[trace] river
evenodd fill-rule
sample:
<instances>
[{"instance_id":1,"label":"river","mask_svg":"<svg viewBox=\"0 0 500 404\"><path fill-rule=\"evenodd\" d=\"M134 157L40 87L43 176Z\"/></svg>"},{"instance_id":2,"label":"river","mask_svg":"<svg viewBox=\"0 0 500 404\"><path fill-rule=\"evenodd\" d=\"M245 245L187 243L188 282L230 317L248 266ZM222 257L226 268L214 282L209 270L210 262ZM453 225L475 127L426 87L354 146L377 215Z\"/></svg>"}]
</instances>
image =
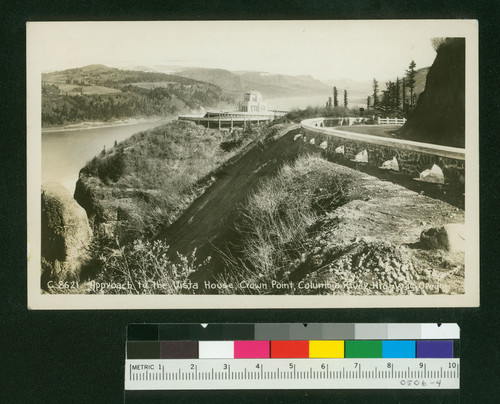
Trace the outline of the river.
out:
<instances>
[{"instance_id":1,"label":"river","mask_svg":"<svg viewBox=\"0 0 500 404\"><path fill-rule=\"evenodd\" d=\"M42 132L42 183L51 182L60 182L73 194L80 169L90 160L101 152L105 146L108 149L112 147L115 141L120 142L126 139L135 133L153 128L171 119L166 119L161 121L157 120L120 125L86 128L74 128L47 130ZM324 106L327 100L327 95L306 96L279 98L270 98L265 100L269 107L283 109L305 108L309 106Z\"/></svg>"},{"instance_id":2,"label":"river","mask_svg":"<svg viewBox=\"0 0 500 404\"><path fill-rule=\"evenodd\" d=\"M126 139L135 133L151 129L168 121L167 119L162 121L157 120L123 125L76 129L46 131L42 132L42 183L51 182L60 182L73 194L80 169L90 160L102 151L105 146L107 150L112 147L115 141L120 142Z\"/></svg>"}]
</instances>

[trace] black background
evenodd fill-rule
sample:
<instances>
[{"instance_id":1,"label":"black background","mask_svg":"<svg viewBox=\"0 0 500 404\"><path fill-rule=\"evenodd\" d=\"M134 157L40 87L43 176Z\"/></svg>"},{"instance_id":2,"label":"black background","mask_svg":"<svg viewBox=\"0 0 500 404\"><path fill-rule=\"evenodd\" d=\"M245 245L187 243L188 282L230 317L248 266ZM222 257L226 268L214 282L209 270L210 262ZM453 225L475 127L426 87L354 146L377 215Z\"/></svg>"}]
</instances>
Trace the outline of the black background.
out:
<instances>
[{"instance_id":1,"label":"black background","mask_svg":"<svg viewBox=\"0 0 500 404\"><path fill-rule=\"evenodd\" d=\"M498 1L461 2L441 0L427 1L286 1L158 1L145 2L126 0L77 1L32 1L1 3L2 75L0 79L1 109L0 185L2 201L0 283L0 403L118 403L123 401L124 347L126 324L134 322L457 322L461 328L461 362L462 388L460 393L425 391L390 392L386 391L315 391L175 392L159 397L151 397L145 402L237 402L286 403L305 402L419 402L430 403L453 402L477 403L499 402L499 328L497 307L499 294L498 232L499 220L498 158L499 115L498 78L500 68L498 55L500 47L497 24L500 13ZM26 134L25 21L248 19L379 19L462 18L479 20L480 51L481 261L481 307L462 309L339 309L303 310L218 310L28 311L27 306L26 249Z\"/></svg>"}]
</instances>

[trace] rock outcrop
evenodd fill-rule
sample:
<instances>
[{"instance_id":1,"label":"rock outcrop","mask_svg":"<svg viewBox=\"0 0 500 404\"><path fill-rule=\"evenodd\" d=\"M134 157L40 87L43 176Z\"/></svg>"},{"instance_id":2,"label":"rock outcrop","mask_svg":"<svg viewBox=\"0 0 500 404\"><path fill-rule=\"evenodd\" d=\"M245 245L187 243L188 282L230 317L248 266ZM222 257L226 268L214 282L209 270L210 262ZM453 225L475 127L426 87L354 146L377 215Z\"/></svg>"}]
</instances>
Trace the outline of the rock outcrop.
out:
<instances>
[{"instance_id":1,"label":"rock outcrop","mask_svg":"<svg viewBox=\"0 0 500 404\"><path fill-rule=\"evenodd\" d=\"M465 38L448 38L438 47L436 58L428 73L424 92L419 97L417 105L408 118L406 123L399 133L400 137L416 141L465 148Z\"/></svg>"},{"instance_id":2,"label":"rock outcrop","mask_svg":"<svg viewBox=\"0 0 500 404\"><path fill-rule=\"evenodd\" d=\"M78 280L82 267L86 260L92 235L85 210L75 201L67 190L61 184L53 182L42 185L41 204L41 244L42 266L42 288L49 280L60 281Z\"/></svg>"},{"instance_id":3,"label":"rock outcrop","mask_svg":"<svg viewBox=\"0 0 500 404\"><path fill-rule=\"evenodd\" d=\"M449 251L465 251L465 226L462 224L448 224L439 227L435 227L422 231L420 238L420 244L422 248L429 249L439 249Z\"/></svg>"},{"instance_id":4,"label":"rock outcrop","mask_svg":"<svg viewBox=\"0 0 500 404\"><path fill-rule=\"evenodd\" d=\"M76 186L74 194L74 199L86 212L90 226L94 232L99 231L104 231L107 225L115 223L117 219L118 209L113 199L119 199L113 196L112 188L104 186L100 180L81 171Z\"/></svg>"}]
</instances>

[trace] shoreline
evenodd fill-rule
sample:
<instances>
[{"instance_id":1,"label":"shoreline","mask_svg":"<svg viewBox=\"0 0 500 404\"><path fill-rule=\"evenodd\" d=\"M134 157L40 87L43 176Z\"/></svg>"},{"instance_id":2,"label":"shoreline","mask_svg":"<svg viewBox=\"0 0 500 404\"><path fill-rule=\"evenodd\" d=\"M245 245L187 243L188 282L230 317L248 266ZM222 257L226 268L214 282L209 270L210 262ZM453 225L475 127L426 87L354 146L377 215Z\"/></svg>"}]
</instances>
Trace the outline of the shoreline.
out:
<instances>
[{"instance_id":1,"label":"shoreline","mask_svg":"<svg viewBox=\"0 0 500 404\"><path fill-rule=\"evenodd\" d=\"M176 119L175 117L156 117L154 118L130 118L111 122L93 121L89 121L73 124L63 126L51 127L42 127L42 133L46 133L73 131L92 129L97 129L113 127L135 125L147 123L162 122L167 122Z\"/></svg>"}]
</instances>

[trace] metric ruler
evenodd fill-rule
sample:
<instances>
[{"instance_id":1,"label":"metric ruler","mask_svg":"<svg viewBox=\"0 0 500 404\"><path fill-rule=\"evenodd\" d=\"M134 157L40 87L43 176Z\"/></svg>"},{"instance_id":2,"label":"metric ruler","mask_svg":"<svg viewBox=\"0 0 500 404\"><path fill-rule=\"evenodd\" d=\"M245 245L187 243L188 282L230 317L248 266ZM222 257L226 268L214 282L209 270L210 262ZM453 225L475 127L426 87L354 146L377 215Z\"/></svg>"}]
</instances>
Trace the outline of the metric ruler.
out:
<instances>
[{"instance_id":1,"label":"metric ruler","mask_svg":"<svg viewBox=\"0 0 500 404\"><path fill-rule=\"evenodd\" d=\"M458 354L459 327L455 324L277 324L153 324L129 325L125 369L125 391L188 390L268 390L293 389L460 389L460 362Z\"/></svg>"},{"instance_id":2,"label":"metric ruler","mask_svg":"<svg viewBox=\"0 0 500 404\"><path fill-rule=\"evenodd\" d=\"M295 389L459 389L460 368L459 359L394 359L390 361L379 359L268 359L259 361L247 359L217 360L129 360L126 367L125 390L202 390Z\"/></svg>"}]
</instances>

